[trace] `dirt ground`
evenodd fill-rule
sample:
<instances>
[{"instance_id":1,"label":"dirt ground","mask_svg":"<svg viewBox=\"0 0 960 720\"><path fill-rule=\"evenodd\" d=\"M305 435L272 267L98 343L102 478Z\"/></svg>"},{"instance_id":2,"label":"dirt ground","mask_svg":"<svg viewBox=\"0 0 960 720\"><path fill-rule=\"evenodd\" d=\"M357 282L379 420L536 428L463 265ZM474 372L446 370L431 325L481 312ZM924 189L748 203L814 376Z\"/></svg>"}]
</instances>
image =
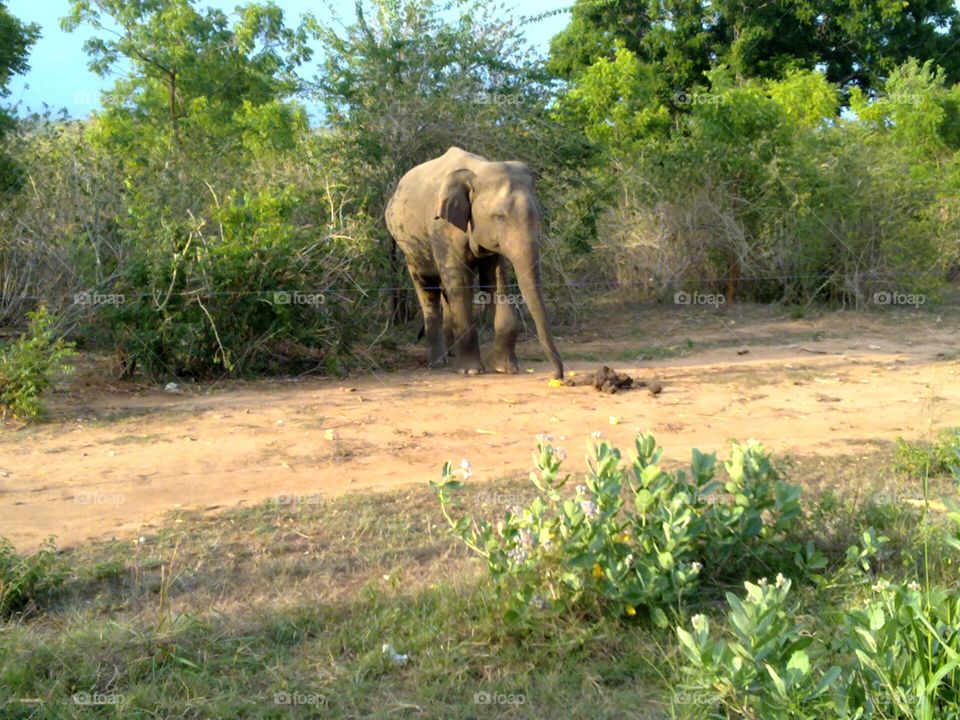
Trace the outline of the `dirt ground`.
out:
<instances>
[{"instance_id":1,"label":"dirt ground","mask_svg":"<svg viewBox=\"0 0 960 720\"><path fill-rule=\"evenodd\" d=\"M588 387L550 388L548 366L534 341L521 345L521 365L533 373L471 377L415 367L423 347L401 347L408 369L340 379L310 379L181 387L169 393L160 386L109 384L88 371L67 379L51 400L52 420L34 427L5 429L0 437L0 535L28 550L53 533L64 546L91 538L135 538L176 508L220 509L274 498L279 502L305 501L308 496L379 490L438 479L444 460L470 459L477 481L526 475L538 433L548 433L569 452L571 471L584 468L582 448L590 433L598 430L627 450L637 430L652 429L670 461L686 461L692 448L724 452L729 439L757 438L776 454L836 456L869 452L899 436L922 439L941 427L960 424L960 312L955 308L859 313L839 310L796 319L785 309L742 306L695 310L616 303L557 339L569 372L589 372L605 364L643 379L660 379L664 388L656 398L643 389L605 396Z\"/></svg>"}]
</instances>

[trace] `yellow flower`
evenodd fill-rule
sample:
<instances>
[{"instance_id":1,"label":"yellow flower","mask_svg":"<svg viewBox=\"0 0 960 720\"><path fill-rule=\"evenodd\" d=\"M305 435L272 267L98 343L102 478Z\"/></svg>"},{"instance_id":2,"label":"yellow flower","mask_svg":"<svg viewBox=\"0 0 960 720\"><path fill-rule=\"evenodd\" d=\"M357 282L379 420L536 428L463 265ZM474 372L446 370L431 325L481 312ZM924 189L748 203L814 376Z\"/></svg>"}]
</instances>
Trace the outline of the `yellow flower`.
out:
<instances>
[{"instance_id":1,"label":"yellow flower","mask_svg":"<svg viewBox=\"0 0 960 720\"><path fill-rule=\"evenodd\" d=\"M548 388L559 388L564 387L563 381L558 379L552 379L548 381Z\"/></svg>"},{"instance_id":2,"label":"yellow flower","mask_svg":"<svg viewBox=\"0 0 960 720\"><path fill-rule=\"evenodd\" d=\"M636 611L635 607L629 604L628 603L625 607L625 613L629 616L634 616L636 615Z\"/></svg>"},{"instance_id":3,"label":"yellow flower","mask_svg":"<svg viewBox=\"0 0 960 720\"><path fill-rule=\"evenodd\" d=\"M592 572L594 578L598 578L602 577L603 573L602 567L596 562L593 567Z\"/></svg>"},{"instance_id":4,"label":"yellow flower","mask_svg":"<svg viewBox=\"0 0 960 720\"><path fill-rule=\"evenodd\" d=\"M620 536L619 540L621 543L628 544L630 541L630 537L628 533L624 533Z\"/></svg>"}]
</instances>

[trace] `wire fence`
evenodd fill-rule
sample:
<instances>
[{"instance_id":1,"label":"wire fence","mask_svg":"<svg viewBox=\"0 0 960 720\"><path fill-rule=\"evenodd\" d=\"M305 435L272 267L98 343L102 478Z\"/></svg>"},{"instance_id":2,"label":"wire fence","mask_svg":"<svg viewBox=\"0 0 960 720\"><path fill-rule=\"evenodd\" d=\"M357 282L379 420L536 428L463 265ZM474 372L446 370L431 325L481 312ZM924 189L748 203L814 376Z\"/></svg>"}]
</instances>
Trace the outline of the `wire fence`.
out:
<instances>
[{"instance_id":1,"label":"wire fence","mask_svg":"<svg viewBox=\"0 0 960 720\"><path fill-rule=\"evenodd\" d=\"M333 297L351 295L369 296L376 294L390 294L413 290L411 285L393 285L365 287L354 284L349 286L299 287L282 287L254 290L209 290L201 289L172 291L116 292L106 287L92 287L81 291L65 294L74 297L78 304L84 304L85 296L100 295L112 298L122 297L124 302L139 299L153 299L159 296L168 297L233 297L252 296L274 300L279 304L285 304L296 295L320 295ZM660 286L662 292L666 293L708 287L724 287L746 285L759 282L828 281L834 277L829 273L803 275L785 274L781 275L712 277L699 280L686 280L681 283ZM588 281L566 280L556 286L543 286L545 290L559 289L570 290L637 290L640 286L634 283L626 283L614 280ZM916 278L909 276L900 278L888 276L861 278L861 282L883 289L876 292L906 292ZM33 301L49 300L49 296L25 294L5 295L0 291L0 303L11 299ZM492 291L498 288L494 285L476 284L473 288L482 291ZM443 290L441 285L428 286L426 290ZM519 291L519 285L509 284L506 289Z\"/></svg>"}]
</instances>

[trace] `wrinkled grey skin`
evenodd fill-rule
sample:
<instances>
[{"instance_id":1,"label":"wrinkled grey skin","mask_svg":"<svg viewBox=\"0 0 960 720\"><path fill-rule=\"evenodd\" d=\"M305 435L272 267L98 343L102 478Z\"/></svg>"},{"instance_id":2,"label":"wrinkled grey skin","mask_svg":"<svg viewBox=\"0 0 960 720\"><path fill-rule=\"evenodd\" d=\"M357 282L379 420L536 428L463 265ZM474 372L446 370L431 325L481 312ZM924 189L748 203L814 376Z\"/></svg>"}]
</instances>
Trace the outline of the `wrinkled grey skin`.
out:
<instances>
[{"instance_id":1,"label":"wrinkled grey skin","mask_svg":"<svg viewBox=\"0 0 960 720\"><path fill-rule=\"evenodd\" d=\"M554 368L554 378L563 378L563 366L553 340L540 287L539 208L533 192L534 176L524 162L493 162L453 146L440 157L413 168L401 180L385 211L387 227L404 254L423 314L429 365L442 365L451 354L456 370L473 375L483 371L473 312L476 275L482 288L494 297L508 294L508 259L513 266L524 301L534 321L538 336ZM494 313L495 338L493 364L496 372L515 373L519 370L515 350L520 321L512 304L496 302Z\"/></svg>"}]
</instances>

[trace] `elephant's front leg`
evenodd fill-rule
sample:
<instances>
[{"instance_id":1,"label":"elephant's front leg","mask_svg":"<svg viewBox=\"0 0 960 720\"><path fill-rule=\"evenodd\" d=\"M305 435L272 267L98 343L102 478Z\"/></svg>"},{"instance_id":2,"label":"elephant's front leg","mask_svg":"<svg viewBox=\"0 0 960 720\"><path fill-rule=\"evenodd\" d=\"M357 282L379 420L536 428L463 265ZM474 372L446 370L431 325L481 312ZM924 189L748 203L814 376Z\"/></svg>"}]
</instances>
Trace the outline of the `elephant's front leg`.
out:
<instances>
[{"instance_id":1,"label":"elephant's front leg","mask_svg":"<svg viewBox=\"0 0 960 720\"><path fill-rule=\"evenodd\" d=\"M442 295L443 336L447 357L453 357L454 353L455 333L453 315L445 291Z\"/></svg>"},{"instance_id":2,"label":"elephant's front leg","mask_svg":"<svg viewBox=\"0 0 960 720\"><path fill-rule=\"evenodd\" d=\"M516 344L519 331L519 322L515 306L519 301L521 297L519 293L511 293L508 281L508 272L505 259L501 256L497 256L495 267L495 285L496 289L494 311L494 327L495 331L494 354L494 366L496 371L500 373L516 373L520 370L515 352Z\"/></svg>"},{"instance_id":3,"label":"elephant's front leg","mask_svg":"<svg viewBox=\"0 0 960 720\"><path fill-rule=\"evenodd\" d=\"M452 322L453 339L452 350L454 367L460 372L470 374L478 374L484 372L480 353L476 324L473 317L474 277L472 269L461 267L449 270L444 276L444 288Z\"/></svg>"}]
</instances>

